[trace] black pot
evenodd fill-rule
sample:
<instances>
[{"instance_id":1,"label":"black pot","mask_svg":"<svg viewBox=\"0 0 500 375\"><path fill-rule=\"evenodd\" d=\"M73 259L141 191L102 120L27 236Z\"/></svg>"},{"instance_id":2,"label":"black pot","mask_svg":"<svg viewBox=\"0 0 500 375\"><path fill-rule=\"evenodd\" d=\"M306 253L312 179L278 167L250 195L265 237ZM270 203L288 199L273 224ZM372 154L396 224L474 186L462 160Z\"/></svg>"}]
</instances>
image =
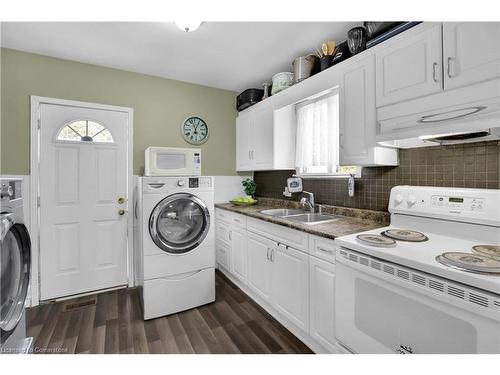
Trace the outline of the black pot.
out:
<instances>
[{"instance_id":1,"label":"black pot","mask_svg":"<svg viewBox=\"0 0 500 375\"><path fill-rule=\"evenodd\" d=\"M365 27L355 27L347 32L348 37L347 41L350 52L354 55L363 51L366 49L367 37L367 33Z\"/></svg>"},{"instance_id":2,"label":"black pot","mask_svg":"<svg viewBox=\"0 0 500 375\"><path fill-rule=\"evenodd\" d=\"M236 103L236 107L237 111L241 111L261 101L263 96L264 90L260 89L251 88L244 91L237 96Z\"/></svg>"},{"instance_id":3,"label":"black pot","mask_svg":"<svg viewBox=\"0 0 500 375\"><path fill-rule=\"evenodd\" d=\"M324 55L326 56L322 56L319 60L319 67L320 71L322 71L328 68L332 65L333 57L333 55Z\"/></svg>"},{"instance_id":4,"label":"black pot","mask_svg":"<svg viewBox=\"0 0 500 375\"><path fill-rule=\"evenodd\" d=\"M332 60L331 65L334 65L342 61L343 61L351 56L347 43L347 41L344 41L337 46L335 54L333 56Z\"/></svg>"},{"instance_id":5,"label":"black pot","mask_svg":"<svg viewBox=\"0 0 500 375\"><path fill-rule=\"evenodd\" d=\"M404 22L364 22L364 25L366 29L367 33L368 40L370 40L386 32L399 25Z\"/></svg>"}]
</instances>

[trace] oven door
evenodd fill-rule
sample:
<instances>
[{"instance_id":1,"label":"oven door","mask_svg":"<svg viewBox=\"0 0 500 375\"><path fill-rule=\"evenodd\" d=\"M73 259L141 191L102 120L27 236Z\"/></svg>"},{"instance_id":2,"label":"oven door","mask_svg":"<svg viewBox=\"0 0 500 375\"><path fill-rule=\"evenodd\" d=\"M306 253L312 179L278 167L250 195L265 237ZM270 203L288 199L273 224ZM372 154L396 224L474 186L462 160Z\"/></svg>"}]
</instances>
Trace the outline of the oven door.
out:
<instances>
[{"instance_id":1,"label":"oven door","mask_svg":"<svg viewBox=\"0 0 500 375\"><path fill-rule=\"evenodd\" d=\"M401 266L341 248L336 253L336 338L339 343L354 352L379 354L386 353L500 353L500 296L493 295Z\"/></svg>"}]
</instances>

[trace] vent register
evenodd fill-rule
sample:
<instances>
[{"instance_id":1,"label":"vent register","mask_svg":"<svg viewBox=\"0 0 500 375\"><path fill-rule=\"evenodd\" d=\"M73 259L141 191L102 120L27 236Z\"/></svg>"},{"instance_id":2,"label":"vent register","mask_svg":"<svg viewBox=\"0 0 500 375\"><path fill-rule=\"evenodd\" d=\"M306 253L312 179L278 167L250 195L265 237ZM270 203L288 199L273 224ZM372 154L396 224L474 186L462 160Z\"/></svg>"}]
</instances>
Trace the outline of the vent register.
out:
<instances>
[{"instance_id":1,"label":"vent register","mask_svg":"<svg viewBox=\"0 0 500 375\"><path fill-rule=\"evenodd\" d=\"M410 270L401 268L396 265L379 260L376 260L347 250L343 248L337 251L342 257L348 260L373 269L379 272L387 274L398 279L402 279L428 289L452 296L476 305L486 308L500 311L500 299L494 299L490 295L468 288L437 279L435 279L425 274Z\"/></svg>"}]
</instances>

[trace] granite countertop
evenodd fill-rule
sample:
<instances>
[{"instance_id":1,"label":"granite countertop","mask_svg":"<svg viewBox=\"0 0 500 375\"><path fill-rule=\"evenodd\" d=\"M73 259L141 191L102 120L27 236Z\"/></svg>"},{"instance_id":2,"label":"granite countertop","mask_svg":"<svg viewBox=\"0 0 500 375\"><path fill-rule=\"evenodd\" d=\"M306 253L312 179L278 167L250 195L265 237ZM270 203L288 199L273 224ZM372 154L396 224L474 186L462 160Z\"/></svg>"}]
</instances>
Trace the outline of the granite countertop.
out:
<instances>
[{"instance_id":1,"label":"granite countertop","mask_svg":"<svg viewBox=\"0 0 500 375\"><path fill-rule=\"evenodd\" d=\"M378 228L387 226L389 221L389 213L368 210L352 209L344 207L331 206L321 205L322 213L339 215L341 218L335 221L326 223L309 225L295 222L280 218L262 214L259 211L266 209L281 208L297 208L297 203L283 200L267 199L260 198L258 204L250 206L237 206L230 203L223 203L215 204L216 208L222 209L287 227L323 237L331 239L341 236Z\"/></svg>"}]
</instances>

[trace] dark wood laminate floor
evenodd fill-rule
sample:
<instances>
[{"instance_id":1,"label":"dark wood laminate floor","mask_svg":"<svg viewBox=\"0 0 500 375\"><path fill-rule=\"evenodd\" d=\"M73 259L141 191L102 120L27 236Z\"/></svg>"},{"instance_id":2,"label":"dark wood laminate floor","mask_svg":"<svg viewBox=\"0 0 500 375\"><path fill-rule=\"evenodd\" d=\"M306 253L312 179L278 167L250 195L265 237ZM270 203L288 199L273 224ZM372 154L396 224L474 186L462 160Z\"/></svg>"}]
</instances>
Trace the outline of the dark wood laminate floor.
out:
<instances>
[{"instance_id":1,"label":"dark wood laminate floor","mask_svg":"<svg viewBox=\"0 0 500 375\"><path fill-rule=\"evenodd\" d=\"M63 312L63 307L68 301L45 304L29 309L27 313L28 335L34 337L35 352L42 353L233 353L311 353L310 349L294 336L218 271L216 277L216 302L211 304L169 316L143 322L138 291L135 289L125 289L99 294L95 305Z\"/></svg>"}]
</instances>

